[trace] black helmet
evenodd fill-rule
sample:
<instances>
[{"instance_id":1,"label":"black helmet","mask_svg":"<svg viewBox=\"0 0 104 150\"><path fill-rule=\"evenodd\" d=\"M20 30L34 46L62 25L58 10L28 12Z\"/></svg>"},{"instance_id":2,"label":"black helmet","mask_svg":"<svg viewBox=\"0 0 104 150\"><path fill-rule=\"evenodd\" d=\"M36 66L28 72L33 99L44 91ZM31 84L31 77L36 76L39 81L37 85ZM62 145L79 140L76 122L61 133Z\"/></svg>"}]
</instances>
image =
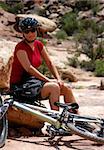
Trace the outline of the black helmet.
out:
<instances>
[{"instance_id":1,"label":"black helmet","mask_svg":"<svg viewBox=\"0 0 104 150\"><path fill-rule=\"evenodd\" d=\"M19 22L19 28L21 32L28 30L32 28L35 28L39 26L39 24L37 20L33 18L28 17L23 19Z\"/></svg>"}]
</instances>

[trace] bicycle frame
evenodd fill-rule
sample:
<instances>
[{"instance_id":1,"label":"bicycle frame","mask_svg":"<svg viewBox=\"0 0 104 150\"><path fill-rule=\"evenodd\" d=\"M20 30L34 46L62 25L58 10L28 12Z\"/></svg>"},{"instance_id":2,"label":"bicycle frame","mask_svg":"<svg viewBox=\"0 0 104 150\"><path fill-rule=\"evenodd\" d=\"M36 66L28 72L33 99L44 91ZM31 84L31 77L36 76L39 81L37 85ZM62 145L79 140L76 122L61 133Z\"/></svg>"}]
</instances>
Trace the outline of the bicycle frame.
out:
<instances>
[{"instance_id":1,"label":"bicycle frame","mask_svg":"<svg viewBox=\"0 0 104 150\"><path fill-rule=\"evenodd\" d=\"M55 126L56 128L60 128L60 127L62 124L62 122L67 122L65 123L69 122L69 124L72 120L73 123L77 121L78 122L84 122L93 123L104 124L104 121L100 118L88 116L83 116L76 114L68 112L68 109L68 108L63 107L63 111L61 112L53 110L47 109L48 108L43 108L41 107L28 104L15 101L10 98L11 99L9 99L6 101L10 103L9 100L12 101L12 105L24 111L33 115L34 116L36 116L43 121L46 122L50 123L50 124ZM43 113L42 112L54 114L58 113L60 115L60 119L59 120L51 117L51 116L48 115ZM67 121L64 120L63 116L66 117L67 115L67 119L66 119ZM9 108L9 105L8 106ZM68 113L68 116L67 114Z\"/></svg>"},{"instance_id":2,"label":"bicycle frame","mask_svg":"<svg viewBox=\"0 0 104 150\"><path fill-rule=\"evenodd\" d=\"M60 128L61 124L57 119L52 118L52 117L47 115L40 112L38 111L41 111L47 113L57 113L61 115L61 112L57 111L44 108L36 106L30 105L31 104L22 103L14 101L13 102L13 106L14 106L26 112L38 117L40 119L45 122L51 123L50 124L55 126L56 128ZM70 121L70 118L73 118L73 122L77 121L78 122L83 122L96 123L100 124L102 123L103 125L103 122L100 118L87 116L83 116L67 112L69 113L68 121Z\"/></svg>"},{"instance_id":3,"label":"bicycle frame","mask_svg":"<svg viewBox=\"0 0 104 150\"><path fill-rule=\"evenodd\" d=\"M83 116L75 114L70 113L70 117L71 115L73 117L73 121L82 122L95 123L103 123L103 120L102 122L101 118L94 117L88 116Z\"/></svg>"},{"instance_id":4,"label":"bicycle frame","mask_svg":"<svg viewBox=\"0 0 104 150\"><path fill-rule=\"evenodd\" d=\"M42 113L38 111L37 110L38 110L42 110L43 112L43 109L46 113L46 109L42 108L39 108L39 106L36 111L31 108L27 106L29 106L28 104L26 107L26 104L24 104L14 101L13 103L13 107L14 106L24 111L36 116L43 121L47 122L53 125L57 128L61 127L60 126L60 122L57 120L53 118ZM47 112L53 113L51 112L55 112L57 111L47 110ZM36 107L34 105L35 109L36 109Z\"/></svg>"}]
</instances>

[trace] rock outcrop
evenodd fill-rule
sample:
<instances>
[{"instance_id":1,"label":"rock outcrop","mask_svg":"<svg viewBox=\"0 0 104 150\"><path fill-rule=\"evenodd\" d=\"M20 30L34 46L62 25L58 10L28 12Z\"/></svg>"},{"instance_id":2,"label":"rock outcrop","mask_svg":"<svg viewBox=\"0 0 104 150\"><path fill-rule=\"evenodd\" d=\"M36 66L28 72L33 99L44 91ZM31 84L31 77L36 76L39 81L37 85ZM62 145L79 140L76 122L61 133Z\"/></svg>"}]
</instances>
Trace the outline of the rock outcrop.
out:
<instances>
[{"instance_id":1,"label":"rock outcrop","mask_svg":"<svg viewBox=\"0 0 104 150\"><path fill-rule=\"evenodd\" d=\"M36 128L42 128L44 123L45 122L41 120L43 119L39 119L38 117L34 116L33 115L28 113L16 108L17 107L10 107L8 111L8 118L9 122L13 125L13 124L16 125L22 126L35 129Z\"/></svg>"},{"instance_id":2,"label":"rock outcrop","mask_svg":"<svg viewBox=\"0 0 104 150\"><path fill-rule=\"evenodd\" d=\"M12 66L13 56L13 51L16 43L15 42L13 43L14 42L4 40L0 40L0 88L9 88L10 75Z\"/></svg>"},{"instance_id":3,"label":"rock outcrop","mask_svg":"<svg viewBox=\"0 0 104 150\"><path fill-rule=\"evenodd\" d=\"M30 18L35 18L35 19L39 21L37 22L39 22L41 26L39 27L41 28L45 31L43 32L50 32L54 31L57 27L57 26L54 22L47 18L40 16L39 16L35 14L18 14L16 18L18 18L15 20L20 20L21 18L32 17Z\"/></svg>"}]
</instances>

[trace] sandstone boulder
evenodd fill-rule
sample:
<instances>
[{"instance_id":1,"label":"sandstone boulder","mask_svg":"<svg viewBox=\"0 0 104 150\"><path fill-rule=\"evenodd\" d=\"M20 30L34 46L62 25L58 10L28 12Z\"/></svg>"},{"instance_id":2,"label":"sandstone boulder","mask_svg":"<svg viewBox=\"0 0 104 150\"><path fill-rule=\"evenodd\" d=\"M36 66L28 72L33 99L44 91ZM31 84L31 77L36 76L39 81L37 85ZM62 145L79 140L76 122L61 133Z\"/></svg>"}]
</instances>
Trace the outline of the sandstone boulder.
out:
<instances>
[{"instance_id":1,"label":"sandstone boulder","mask_svg":"<svg viewBox=\"0 0 104 150\"><path fill-rule=\"evenodd\" d=\"M30 128L42 128L44 124L44 122L40 119L39 118L32 115L21 110L16 108L17 107L10 107L8 111L8 119L11 124L22 126Z\"/></svg>"},{"instance_id":2,"label":"sandstone boulder","mask_svg":"<svg viewBox=\"0 0 104 150\"><path fill-rule=\"evenodd\" d=\"M0 42L0 88L9 88L10 75L12 66L13 56L13 51L16 43L10 41L2 40Z\"/></svg>"},{"instance_id":3,"label":"sandstone boulder","mask_svg":"<svg viewBox=\"0 0 104 150\"><path fill-rule=\"evenodd\" d=\"M77 82L78 80L74 74L70 71L67 69L61 69L60 72L61 72L61 76L63 80L67 80L71 82Z\"/></svg>"},{"instance_id":4,"label":"sandstone boulder","mask_svg":"<svg viewBox=\"0 0 104 150\"><path fill-rule=\"evenodd\" d=\"M19 14L18 16L17 14L17 19L15 20L19 20L20 18L24 18L28 17L35 18L37 21L38 19L39 24L40 22L41 27L39 28L41 28L45 31L43 32L53 32L57 27L57 25L52 21L51 20L41 16L39 16L35 14L26 14L28 15L24 14Z\"/></svg>"}]
</instances>

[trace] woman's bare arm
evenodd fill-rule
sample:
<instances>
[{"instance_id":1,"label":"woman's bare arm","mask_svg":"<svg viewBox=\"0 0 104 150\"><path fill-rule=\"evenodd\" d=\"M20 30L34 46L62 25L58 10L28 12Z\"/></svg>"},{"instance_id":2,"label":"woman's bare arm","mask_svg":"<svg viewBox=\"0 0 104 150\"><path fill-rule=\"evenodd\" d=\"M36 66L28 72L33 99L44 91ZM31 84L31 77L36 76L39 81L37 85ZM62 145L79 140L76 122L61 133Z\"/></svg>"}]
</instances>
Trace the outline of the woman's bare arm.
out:
<instances>
[{"instance_id":1,"label":"woman's bare arm","mask_svg":"<svg viewBox=\"0 0 104 150\"><path fill-rule=\"evenodd\" d=\"M61 80L60 77L59 73L58 73L57 69L54 64L51 60L48 53L47 52L45 48L45 46L41 52L42 57L45 61L50 71L57 80Z\"/></svg>"},{"instance_id":2,"label":"woman's bare arm","mask_svg":"<svg viewBox=\"0 0 104 150\"><path fill-rule=\"evenodd\" d=\"M48 82L46 81L51 81L49 79L42 74L35 68L31 65L30 61L29 61L27 53L23 50L19 50L17 53L17 57L19 61L25 70L31 75L35 76L35 77L45 81Z\"/></svg>"}]
</instances>

